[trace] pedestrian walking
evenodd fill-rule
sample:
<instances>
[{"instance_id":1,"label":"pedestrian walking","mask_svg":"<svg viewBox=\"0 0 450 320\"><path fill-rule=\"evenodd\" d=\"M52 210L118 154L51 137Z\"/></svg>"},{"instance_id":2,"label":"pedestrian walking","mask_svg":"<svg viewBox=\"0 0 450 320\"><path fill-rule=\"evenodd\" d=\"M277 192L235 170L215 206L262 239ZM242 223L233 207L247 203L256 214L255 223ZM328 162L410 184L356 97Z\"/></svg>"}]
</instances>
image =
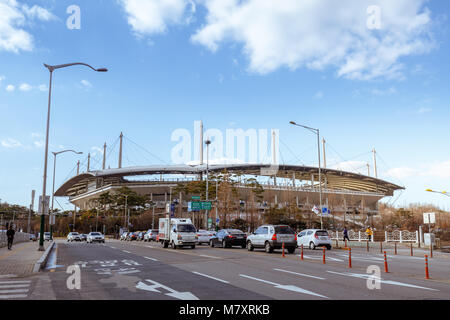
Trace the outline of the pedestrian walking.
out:
<instances>
[{"instance_id":1,"label":"pedestrian walking","mask_svg":"<svg viewBox=\"0 0 450 320\"><path fill-rule=\"evenodd\" d=\"M346 227L344 227L343 234L344 238L343 240L344 242L347 238L348 241L350 241L348 234L348 229L347 231Z\"/></svg>"},{"instance_id":2,"label":"pedestrian walking","mask_svg":"<svg viewBox=\"0 0 450 320\"><path fill-rule=\"evenodd\" d=\"M15 232L12 227L12 225L11 224L7 232L7 236L8 250L12 250L12 246L14 238Z\"/></svg>"},{"instance_id":3,"label":"pedestrian walking","mask_svg":"<svg viewBox=\"0 0 450 320\"><path fill-rule=\"evenodd\" d=\"M365 232L368 238L369 243L370 242L373 235L373 232L370 226L368 227L367 228Z\"/></svg>"}]
</instances>

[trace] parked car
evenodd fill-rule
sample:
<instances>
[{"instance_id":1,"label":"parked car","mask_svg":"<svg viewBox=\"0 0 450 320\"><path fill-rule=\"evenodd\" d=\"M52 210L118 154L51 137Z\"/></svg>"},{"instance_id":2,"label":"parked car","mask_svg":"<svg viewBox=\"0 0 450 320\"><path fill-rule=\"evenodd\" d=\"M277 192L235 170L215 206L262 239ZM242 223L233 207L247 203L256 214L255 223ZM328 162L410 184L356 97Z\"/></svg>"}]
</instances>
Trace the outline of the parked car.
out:
<instances>
[{"instance_id":1,"label":"parked car","mask_svg":"<svg viewBox=\"0 0 450 320\"><path fill-rule=\"evenodd\" d=\"M99 242L100 243L105 243L105 237L99 232L92 232L88 234L87 239L87 243Z\"/></svg>"},{"instance_id":2,"label":"parked car","mask_svg":"<svg viewBox=\"0 0 450 320\"><path fill-rule=\"evenodd\" d=\"M87 234L80 234L80 241L87 241Z\"/></svg>"},{"instance_id":3,"label":"parked car","mask_svg":"<svg viewBox=\"0 0 450 320\"><path fill-rule=\"evenodd\" d=\"M70 242L77 241L81 241L81 235L77 232L70 232L67 237L67 241L69 242L70 240ZM45 238L45 233L44 235L44 240Z\"/></svg>"},{"instance_id":4,"label":"parked car","mask_svg":"<svg viewBox=\"0 0 450 320\"><path fill-rule=\"evenodd\" d=\"M44 241L49 241L51 240L51 236L50 232L44 232Z\"/></svg>"},{"instance_id":5,"label":"parked car","mask_svg":"<svg viewBox=\"0 0 450 320\"><path fill-rule=\"evenodd\" d=\"M143 241L144 239L145 232L141 231L139 232L137 232L137 239L135 240L139 241Z\"/></svg>"},{"instance_id":6,"label":"parked car","mask_svg":"<svg viewBox=\"0 0 450 320\"><path fill-rule=\"evenodd\" d=\"M120 241L125 241L127 238L128 232L123 232L120 237Z\"/></svg>"},{"instance_id":7,"label":"parked car","mask_svg":"<svg viewBox=\"0 0 450 320\"><path fill-rule=\"evenodd\" d=\"M212 237L215 236L216 232L214 231L202 230L198 230L197 233L198 238L198 242L196 242L200 245L203 243L209 244Z\"/></svg>"},{"instance_id":8,"label":"parked car","mask_svg":"<svg viewBox=\"0 0 450 320\"><path fill-rule=\"evenodd\" d=\"M288 253L294 253L297 246L297 235L293 229L286 225L262 225L253 233L247 237L247 249L252 252L256 248L264 248L267 253L272 253L274 249L281 249L283 244Z\"/></svg>"},{"instance_id":9,"label":"parked car","mask_svg":"<svg viewBox=\"0 0 450 320\"><path fill-rule=\"evenodd\" d=\"M239 246L243 248L247 247L246 246L247 236L243 231L235 229L222 229L217 232L216 235L212 236L210 240L210 246L213 247L220 246L224 248L230 248L233 246Z\"/></svg>"},{"instance_id":10,"label":"parked car","mask_svg":"<svg viewBox=\"0 0 450 320\"><path fill-rule=\"evenodd\" d=\"M326 230L320 229L307 229L302 231L298 234L298 238L297 242L298 246L302 245L305 247L309 247L309 249L313 250L317 247L325 247L329 250L333 249L332 248L332 242L331 238Z\"/></svg>"},{"instance_id":11,"label":"parked car","mask_svg":"<svg viewBox=\"0 0 450 320\"><path fill-rule=\"evenodd\" d=\"M127 241L130 241L137 240L137 232L130 232L127 236Z\"/></svg>"},{"instance_id":12,"label":"parked car","mask_svg":"<svg viewBox=\"0 0 450 320\"><path fill-rule=\"evenodd\" d=\"M159 232L159 230L157 229L150 229L145 233L144 237L144 241L149 241L147 242L153 241L157 241L157 236Z\"/></svg>"}]
</instances>

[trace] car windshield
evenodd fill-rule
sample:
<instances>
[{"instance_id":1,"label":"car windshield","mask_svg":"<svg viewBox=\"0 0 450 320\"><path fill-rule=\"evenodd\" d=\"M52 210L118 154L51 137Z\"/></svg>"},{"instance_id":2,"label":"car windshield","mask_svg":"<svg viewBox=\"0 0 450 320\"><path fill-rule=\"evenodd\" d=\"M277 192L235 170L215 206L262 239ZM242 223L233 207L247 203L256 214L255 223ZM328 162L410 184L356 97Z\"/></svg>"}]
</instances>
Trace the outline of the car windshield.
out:
<instances>
[{"instance_id":1,"label":"car windshield","mask_svg":"<svg viewBox=\"0 0 450 320\"><path fill-rule=\"evenodd\" d=\"M178 225L177 226L177 231L180 232L196 232L196 228L191 224L180 224Z\"/></svg>"},{"instance_id":2,"label":"car windshield","mask_svg":"<svg viewBox=\"0 0 450 320\"><path fill-rule=\"evenodd\" d=\"M276 226L275 229L275 233L278 234L295 234L295 232L288 226Z\"/></svg>"},{"instance_id":3,"label":"car windshield","mask_svg":"<svg viewBox=\"0 0 450 320\"><path fill-rule=\"evenodd\" d=\"M90 234L94 236L102 235L99 233L94 232L92 233Z\"/></svg>"},{"instance_id":4,"label":"car windshield","mask_svg":"<svg viewBox=\"0 0 450 320\"><path fill-rule=\"evenodd\" d=\"M329 236L326 230L320 230L316 231L316 234L319 236Z\"/></svg>"},{"instance_id":5,"label":"car windshield","mask_svg":"<svg viewBox=\"0 0 450 320\"><path fill-rule=\"evenodd\" d=\"M241 235L245 233L240 230L234 229L230 230L227 230L228 233L234 235Z\"/></svg>"},{"instance_id":6,"label":"car windshield","mask_svg":"<svg viewBox=\"0 0 450 320\"><path fill-rule=\"evenodd\" d=\"M76 232L72 233L72 235L79 235L77 234L79 233Z\"/></svg>"}]
</instances>

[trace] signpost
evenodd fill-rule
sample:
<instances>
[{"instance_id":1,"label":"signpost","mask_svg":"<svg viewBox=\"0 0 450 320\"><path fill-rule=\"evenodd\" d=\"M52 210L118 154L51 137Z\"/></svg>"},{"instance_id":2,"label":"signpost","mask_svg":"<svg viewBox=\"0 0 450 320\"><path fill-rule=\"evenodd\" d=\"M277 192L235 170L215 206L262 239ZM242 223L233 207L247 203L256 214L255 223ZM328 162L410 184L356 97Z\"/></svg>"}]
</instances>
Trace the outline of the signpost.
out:
<instances>
[{"instance_id":1,"label":"signpost","mask_svg":"<svg viewBox=\"0 0 450 320\"><path fill-rule=\"evenodd\" d=\"M45 207L43 210L42 205L42 204L44 201L42 201L42 196L39 196L39 204L38 215L47 215L49 214L49 210L50 196L46 196L45 199Z\"/></svg>"},{"instance_id":2,"label":"signpost","mask_svg":"<svg viewBox=\"0 0 450 320\"><path fill-rule=\"evenodd\" d=\"M435 223L435 213L433 212L429 213L423 213L424 224L428 224L429 228L428 232L430 233L430 227L431 223Z\"/></svg>"}]
</instances>

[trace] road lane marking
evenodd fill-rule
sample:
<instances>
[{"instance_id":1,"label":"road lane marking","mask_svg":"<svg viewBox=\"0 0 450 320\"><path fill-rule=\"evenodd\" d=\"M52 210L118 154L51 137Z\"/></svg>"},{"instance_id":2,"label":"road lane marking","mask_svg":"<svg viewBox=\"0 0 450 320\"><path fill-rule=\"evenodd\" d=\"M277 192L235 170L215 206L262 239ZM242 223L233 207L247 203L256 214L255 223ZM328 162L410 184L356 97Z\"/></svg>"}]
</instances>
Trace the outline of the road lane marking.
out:
<instances>
[{"instance_id":1,"label":"road lane marking","mask_svg":"<svg viewBox=\"0 0 450 320\"><path fill-rule=\"evenodd\" d=\"M27 295L23 295L23 294L21 295L0 295L0 299L12 299L27 298Z\"/></svg>"},{"instance_id":2,"label":"road lane marking","mask_svg":"<svg viewBox=\"0 0 450 320\"><path fill-rule=\"evenodd\" d=\"M198 256L205 257L216 259L221 259L223 258L213 256L205 255L200 255Z\"/></svg>"},{"instance_id":3,"label":"road lane marking","mask_svg":"<svg viewBox=\"0 0 450 320\"><path fill-rule=\"evenodd\" d=\"M110 248L115 249L117 248L111 246Z\"/></svg>"},{"instance_id":4,"label":"road lane marking","mask_svg":"<svg viewBox=\"0 0 450 320\"><path fill-rule=\"evenodd\" d=\"M144 257L144 258L154 261L159 261L156 259L148 257Z\"/></svg>"},{"instance_id":5,"label":"road lane marking","mask_svg":"<svg viewBox=\"0 0 450 320\"><path fill-rule=\"evenodd\" d=\"M149 285L145 283L140 281L137 285L136 288L147 291L160 293L162 292L157 289L163 289L169 292L169 293L164 294L180 300L199 300L199 298L194 295L190 292L179 292L150 279L148 279L144 280L153 284Z\"/></svg>"},{"instance_id":6,"label":"road lane marking","mask_svg":"<svg viewBox=\"0 0 450 320\"><path fill-rule=\"evenodd\" d=\"M19 293L26 293L30 290L28 289L13 289L11 290L0 290L0 294Z\"/></svg>"},{"instance_id":7,"label":"road lane marking","mask_svg":"<svg viewBox=\"0 0 450 320\"><path fill-rule=\"evenodd\" d=\"M208 278L221 282L228 284L230 282L220 279L204 274L194 271L192 271L192 273Z\"/></svg>"},{"instance_id":8,"label":"road lane marking","mask_svg":"<svg viewBox=\"0 0 450 320\"><path fill-rule=\"evenodd\" d=\"M12 284L10 285L0 285L0 289L17 288L26 288L30 286L29 284Z\"/></svg>"},{"instance_id":9,"label":"road lane marking","mask_svg":"<svg viewBox=\"0 0 450 320\"><path fill-rule=\"evenodd\" d=\"M408 287L412 288L428 290L433 291L438 291L440 290L429 288L423 287L405 283L389 280L384 280L380 278L377 278L381 283L394 285ZM331 271L326 271L329 273L346 276L359 278L367 280L368 279L373 279L374 277L375 276L366 274L346 273L342 273Z\"/></svg>"},{"instance_id":10,"label":"road lane marking","mask_svg":"<svg viewBox=\"0 0 450 320\"><path fill-rule=\"evenodd\" d=\"M130 252L125 250L121 250L126 253L132 253Z\"/></svg>"},{"instance_id":11,"label":"road lane marking","mask_svg":"<svg viewBox=\"0 0 450 320\"><path fill-rule=\"evenodd\" d=\"M326 299L330 299L327 297L310 291L291 285L283 285L272 282L265 280L257 278L242 274L239 274L239 276L250 279L258 281L272 285L276 288L306 294L321 297Z\"/></svg>"},{"instance_id":12,"label":"road lane marking","mask_svg":"<svg viewBox=\"0 0 450 320\"><path fill-rule=\"evenodd\" d=\"M32 282L30 281L0 281L0 285L5 284L29 284Z\"/></svg>"},{"instance_id":13,"label":"road lane marking","mask_svg":"<svg viewBox=\"0 0 450 320\"><path fill-rule=\"evenodd\" d=\"M274 268L273 270L282 272L289 273L301 276L306 277L322 280L325 280L325 278L318 277L305 274L294 272L286 270Z\"/></svg>"}]
</instances>

